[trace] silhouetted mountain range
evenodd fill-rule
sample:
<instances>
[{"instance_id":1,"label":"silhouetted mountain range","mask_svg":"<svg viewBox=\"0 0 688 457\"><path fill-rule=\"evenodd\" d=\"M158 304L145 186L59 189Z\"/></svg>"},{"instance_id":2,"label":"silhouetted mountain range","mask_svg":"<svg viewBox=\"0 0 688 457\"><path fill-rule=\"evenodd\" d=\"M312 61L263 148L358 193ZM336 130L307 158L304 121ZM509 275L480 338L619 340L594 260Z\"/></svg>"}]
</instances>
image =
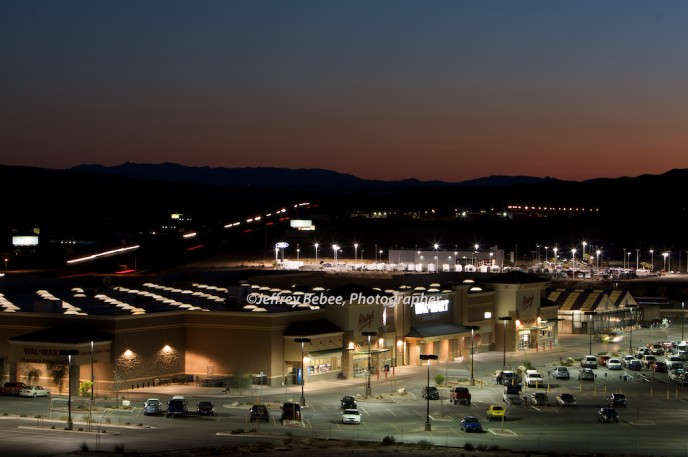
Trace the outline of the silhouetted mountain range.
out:
<instances>
[{"instance_id":1,"label":"silhouetted mountain range","mask_svg":"<svg viewBox=\"0 0 688 457\"><path fill-rule=\"evenodd\" d=\"M91 173L99 173L139 179L152 179L169 182L212 185L315 190L339 192L348 192L354 190L398 190L413 187L480 186L501 186L517 184L530 184L539 182L556 181L552 178L540 178L525 176L492 176L467 181L451 183L440 181L420 181L416 179L409 179L397 181L367 180L351 175L323 169L294 169L267 167L230 168L190 167L172 163L154 164L139 164L127 162L121 165L109 167L91 164L72 167L72 171Z\"/></svg>"}]
</instances>

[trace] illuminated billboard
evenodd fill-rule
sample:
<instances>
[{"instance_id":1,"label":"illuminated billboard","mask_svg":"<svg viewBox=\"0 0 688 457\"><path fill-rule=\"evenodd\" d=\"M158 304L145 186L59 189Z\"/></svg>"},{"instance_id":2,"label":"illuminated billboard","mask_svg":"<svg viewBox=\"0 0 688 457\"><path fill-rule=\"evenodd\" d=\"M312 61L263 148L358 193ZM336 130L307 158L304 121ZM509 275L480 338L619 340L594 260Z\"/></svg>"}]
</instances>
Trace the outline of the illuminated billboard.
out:
<instances>
[{"instance_id":1,"label":"illuminated billboard","mask_svg":"<svg viewBox=\"0 0 688 457\"><path fill-rule=\"evenodd\" d=\"M37 246L39 243L39 237L34 235L29 236L13 236L12 239L13 246Z\"/></svg>"},{"instance_id":2,"label":"illuminated billboard","mask_svg":"<svg viewBox=\"0 0 688 457\"><path fill-rule=\"evenodd\" d=\"M315 228L313 224L312 225L312 220L306 220L292 219L291 221L290 219L290 224L291 228L294 228L298 230L315 230Z\"/></svg>"}]
</instances>

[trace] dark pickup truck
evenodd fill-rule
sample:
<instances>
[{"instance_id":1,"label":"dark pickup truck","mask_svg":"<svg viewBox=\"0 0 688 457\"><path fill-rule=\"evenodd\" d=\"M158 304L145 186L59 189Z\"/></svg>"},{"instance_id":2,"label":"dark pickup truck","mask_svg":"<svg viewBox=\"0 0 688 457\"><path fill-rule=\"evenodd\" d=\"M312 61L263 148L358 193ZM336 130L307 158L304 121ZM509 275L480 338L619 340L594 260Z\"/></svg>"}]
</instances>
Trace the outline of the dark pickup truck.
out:
<instances>
[{"instance_id":1,"label":"dark pickup truck","mask_svg":"<svg viewBox=\"0 0 688 457\"><path fill-rule=\"evenodd\" d=\"M468 388L464 387L455 387L450 390L450 400L455 404L459 403L465 405L470 405L471 401L471 395Z\"/></svg>"}]
</instances>

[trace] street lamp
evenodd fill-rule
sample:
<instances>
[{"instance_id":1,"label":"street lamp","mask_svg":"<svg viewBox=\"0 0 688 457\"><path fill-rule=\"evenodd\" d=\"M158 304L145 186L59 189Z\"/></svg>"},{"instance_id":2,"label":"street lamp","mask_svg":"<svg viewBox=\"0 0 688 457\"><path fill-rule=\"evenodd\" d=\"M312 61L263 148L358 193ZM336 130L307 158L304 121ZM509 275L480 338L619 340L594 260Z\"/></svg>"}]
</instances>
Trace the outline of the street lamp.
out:
<instances>
[{"instance_id":1,"label":"street lamp","mask_svg":"<svg viewBox=\"0 0 688 457\"><path fill-rule=\"evenodd\" d=\"M664 258L664 262L663 267L665 272L667 271L666 267L667 265L667 258L668 254L669 253L665 252L661 254Z\"/></svg>"},{"instance_id":2,"label":"street lamp","mask_svg":"<svg viewBox=\"0 0 688 457\"><path fill-rule=\"evenodd\" d=\"M685 341L684 338L684 306L685 302L682 301L681 305L682 309L681 322L681 342Z\"/></svg>"},{"instance_id":3,"label":"street lamp","mask_svg":"<svg viewBox=\"0 0 688 457\"><path fill-rule=\"evenodd\" d=\"M654 250L652 249L648 251L651 253L651 262L652 266L650 271L653 272L654 268Z\"/></svg>"},{"instance_id":4,"label":"street lamp","mask_svg":"<svg viewBox=\"0 0 688 457\"><path fill-rule=\"evenodd\" d=\"M636 270L640 269L639 268L639 249L636 249Z\"/></svg>"},{"instance_id":5,"label":"street lamp","mask_svg":"<svg viewBox=\"0 0 688 457\"><path fill-rule=\"evenodd\" d=\"M355 257L354 258L354 263L358 262L357 261L357 255L358 243L355 243L354 246Z\"/></svg>"},{"instance_id":6,"label":"street lamp","mask_svg":"<svg viewBox=\"0 0 688 457\"><path fill-rule=\"evenodd\" d=\"M549 247L547 246L543 247L545 248L545 261L548 262L549 262L548 257L548 251Z\"/></svg>"},{"instance_id":7,"label":"street lamp","mask_svg":"<svg viewBox=\"0 0 688 457\"><path fill-rule=\"evenodd\" d=\"M316 266L318 263L318 252L319 244L317 243L314 244L315 250L315 256Z\"/></svg>"},{"instance_id":8,"label":"street lamp","mask_svg":"<svg viewBox=\"0 0 688 457\"><path fill-rule=\"evenodd\" d=\"M474 333L475 331L480 329L480 327L478 326L465 326L466 329L471 330L471 368L470 385L473 386L475 385L474 370Z\"/></svg>"},{"instance_id":9,"label":"street lamp","mask_svg":"<svg viewBox=\"0 0 688 457\"><path fill-rule=\"evenodd\" d=\"M420 360L427 360L427 383L425 393L426 391L426 399L427 405L426 410L426 414L425 431L431 431L431 426L429 412L429 404L430 398L429 394L430 380L430 360L438 360L438 355L430 354L420 354Z\"/></svg>"},{"instance_id":10,"label":"street lamp","mask_svg":"<svg viewBox=\"0 0 688 457\"><path fill-rule=\"evenodd\" d=\"M337 254L339 247L339 246L335 244L331 247L333 248L334 258L334 262L336 266L337 260Z\"/></svg>"},{"instance_id":11,"label":"street lamp","mask_svg":"<svg viewBox=\"0 0 688 457\"><path fill-rule=\"evenodd\" d=\"M503 335L503 368L506 369L506 356L505 358L506 350L506 327L507 321L511 321L513 317L509 316L504 316L497 318L502 321L503 321L503 330L504 328Z\"/></svg>"},{"instance_id":12,"label":"street lamp","mask_svg":"<svg viewBox=\"0 0 688 457\"><path fill-rule=\"evenodd\" d=\"M304 393L305 372L304 371L304 344L312 342L310 338L296 338L294 341L301 344L301 392L300 405L305 407L306 403Z\"/></svg>"},{"instance_id":13,"label":"street lamp","mask_svg":"<svg viewBox=\"0 0 688 457\"><path fill-rule=\"evenodd\" d=\"M377 336L377 332L365 331L361 334L367 337L368 347L368 364L367 377L366 382L365 395L368 396L372 395L371 382L371 336Z\"/></svg>"},{"instance_id":14,"label":"street lamp","mask_svg":"<svg viewBox=\"0 0 688 457\"><path fill-rule=\"evenodd\" d=\"M300 258L300 247L298 243L297 246L297 250L296 248L297 258L297 262L299 262Z\"/></svg>"},{"instance_id":15,"label":"street lamp","mask_svg":"<svg viewBox=\"0 0 688 457\"><path fill-rule=\"evenodd\" d=\"M592 327L589 328L589 354L593 355L592 354L592 329L594 326L594 316L598 313L594 311L585 311L584 313L586 316L590 316L588 322L588 324L592 323Z\"/></svg>"}]
</instances>

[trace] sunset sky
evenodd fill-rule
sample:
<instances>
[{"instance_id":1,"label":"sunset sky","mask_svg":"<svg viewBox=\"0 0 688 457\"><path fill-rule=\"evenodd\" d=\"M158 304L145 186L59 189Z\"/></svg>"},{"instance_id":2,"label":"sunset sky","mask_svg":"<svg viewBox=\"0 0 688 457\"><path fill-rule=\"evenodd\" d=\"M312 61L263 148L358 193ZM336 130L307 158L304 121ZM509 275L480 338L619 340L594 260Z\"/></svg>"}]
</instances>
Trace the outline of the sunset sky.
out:
<instances>
[{"instance_id":1,"label":"sunset sky","mask_svg":"<svg viewBox=\"0 0 688 457\"><path fill-rule=\"evenodd\" d=\"M81 164L176 163L189 166L323 168L370 179L406 179L461 181L492 175L523 175L579 181L593 178L660 174L675 168L688 168L688 2L684 0L290 0L47 0L3 0L0 4L0 164L63 169Z\"/></svg>"}]
</instances>

